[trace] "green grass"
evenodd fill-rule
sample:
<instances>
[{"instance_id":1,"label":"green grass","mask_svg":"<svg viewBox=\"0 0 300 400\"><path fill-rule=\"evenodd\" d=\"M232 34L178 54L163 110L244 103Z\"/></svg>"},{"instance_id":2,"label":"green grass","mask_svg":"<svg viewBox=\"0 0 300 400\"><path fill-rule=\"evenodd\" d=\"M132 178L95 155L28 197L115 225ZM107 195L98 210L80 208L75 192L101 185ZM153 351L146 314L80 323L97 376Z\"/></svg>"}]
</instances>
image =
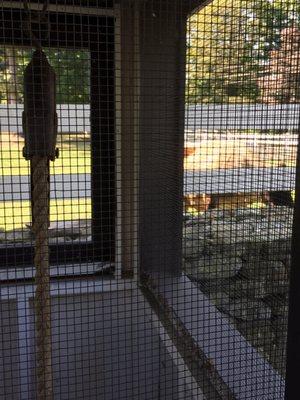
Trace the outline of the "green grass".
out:
<instances>
[{"instance_id":1,"label":"green grass","mask_svg":"<svg viewBox=\"0 0 300 400\"><path fill-rule=\"evenodd\" d=\"M90 152L87 150L77 150L73 148L63 148L60 152L60 157L54 161L56 162L50 162L50 172L57 174L67 174L90 173L91 164L90 157ZM10 150L0 150L0 176L21 175L29 175L29 161L27 161L23 158L21 150L14 149Z\"/></svg>"},{"instance_id":2,"label":"green grass","mask_svg":"<svg viewBox=\"0 0 300 400\"><path fill-rule=\"evenodd\" d=\"M91 168L90 151L90 143L89 139L85 134L77 134L60 135L58 138L58 146L60 150L59 158L54 162L50 162L50 174L67 174L90 173ZM0 142L0 176L17 176L30 174L30 163L23 158L22 149L24 146L23 138L6 135L2 135ZM4 202L0 202L0 230L9 231L22 228L31 223L31 206L30 201L8 201ZM91 218L91 199L79 198L81 199L53 200L50 201L50 221L60 221L84 219Z\"/></svg>"},{"instance_id":3,"label":"green grass","mask_svg":"<svg viewBox=\"0 0 300 400\"><path fill-rule=\"evenodd\" d=\"M91 199L82 198L78 199L58 200L50 200L50 221L61 221L70 220L87 219L91 218ZM30 201L7 201L5 202L0 202L0 229L7 231L23 228L26 225L31 223L31 208Z\"/></svg>"}]
</instances>

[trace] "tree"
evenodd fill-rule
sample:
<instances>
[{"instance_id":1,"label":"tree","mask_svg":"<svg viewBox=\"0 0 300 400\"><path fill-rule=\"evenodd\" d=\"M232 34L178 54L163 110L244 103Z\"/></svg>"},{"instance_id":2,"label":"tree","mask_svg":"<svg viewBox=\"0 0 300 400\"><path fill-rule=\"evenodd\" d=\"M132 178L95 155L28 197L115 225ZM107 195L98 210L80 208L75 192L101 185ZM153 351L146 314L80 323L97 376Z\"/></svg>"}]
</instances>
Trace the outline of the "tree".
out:
<instances>
[{"instance_id":1,"label":"tree","mask_svg":"<svg viewBox=\"0 0 300 400\"><path fill-rule=\"evenodd\" d=\"M89 103L90 95L90 86L89 82L90 78L90 63L89 52L84 50L79 50L75 51L71 50L56 50L52 49L46 51L50 63L56 72L57 80L57 103L60 104Z\"/></svg>"},{"instance_id":2,"label":"tree","mask_svg":"<svg viewBox=\"0 0 300 400\"><path fill-rule=\"evenodd\" d=\"M215 0L190 18L188 25L187 88L187 101L192 103L203 102L221 103L226 102L253 102L260 101L260 88L258 84L259 77L265 73L265 67L269 61L270 50L278 48L280 44L280 33L282 29L300 23L300 2L296 0Z\"/></svg>"},{"instance_id":3,"label":"tree","mask_svg":"<svg viewBox=\"0 0 300 400\"><path fill-rule=\"evenodd\" d=\"M22 98L22 81L20 78L23 74L24 67L24 63L28 64L27 63L26 56L22 50L7 46L7 47L0 48L0 102L5 103L12 104L20 102Z\"/></svg>"},{"instance_id":4,"label":"tree","mask_svg":"<svg viewBox=\"0 0 300 400\"><path fill-rule=\"evenodd\" d=\"M280 37L280 47L277 49L270 52L269 62L265 69L265 76L261 77L258 81L259 86L261 90L261 101L268 103L300 103L300 31L297 27L283 28Z\"/></svg>"},{"instance_id":5,"label":"tree","mask_svg":"<svg viewBox=\"0 0 300 400\"><path fill-rule=\"evenodd\" d=\"M57 81L57 103L89 103L89 55L88 51L81 50L49 49L44 49L47 55L50 63L53 67L56 73ZM32 49L10 48L0 48L0 103L21 103L23 100L23 76L25 67L29 63L32 53Z\"/></svg>"},{"instance_id":6,"label":"tree","mask_svg":"<svg viewBox=\"0 0 300 400\"><path fill-rule=\"evenodd\" d=\"M254 65L249 62L250 55L247 46L245 46L247 39L247 16L245 14L243 5L246 1L234 0L226 1L215 1L204 8L198 13L191 17L188 26L187 86L188 90L188 101L193 102L209 102L220 103L230 101L231 93L236 97L241 96L246 92L248 97L256 94L256 85L252 83L249 79L241 85L240 79L245 80L245 74L249 74L253 69Z\"/></svg>"}]
</instances>

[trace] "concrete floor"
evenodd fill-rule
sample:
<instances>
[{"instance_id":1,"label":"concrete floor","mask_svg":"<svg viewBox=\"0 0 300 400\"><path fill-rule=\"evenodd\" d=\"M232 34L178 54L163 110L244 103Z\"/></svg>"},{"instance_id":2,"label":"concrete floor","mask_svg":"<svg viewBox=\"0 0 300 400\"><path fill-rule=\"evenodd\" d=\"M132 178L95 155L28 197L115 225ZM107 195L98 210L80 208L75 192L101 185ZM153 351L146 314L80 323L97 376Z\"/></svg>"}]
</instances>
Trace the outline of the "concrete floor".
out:
<instances>
[{"instance_id":1,"label":"concrete floor","mask_svg":"<svg viewBox=\"0 0 300 400\"><path fill-rule=\"evenodd\" d=\"M52 286L52 354L54 398L58 400L115 400L130 399L145 400L170 399L174 400L193 399L170 355L163 336L153 321L154 316L140 291L130 285L120 289L109 281L103 283L90 280L70 283L61 282ZM14 285L1 288L3 300L0 304L0 351L2 355L0 365L0 400L32 400L36 398L34 379L35 375L34 344L33 285Z\"/></svg>"}]
</instances>

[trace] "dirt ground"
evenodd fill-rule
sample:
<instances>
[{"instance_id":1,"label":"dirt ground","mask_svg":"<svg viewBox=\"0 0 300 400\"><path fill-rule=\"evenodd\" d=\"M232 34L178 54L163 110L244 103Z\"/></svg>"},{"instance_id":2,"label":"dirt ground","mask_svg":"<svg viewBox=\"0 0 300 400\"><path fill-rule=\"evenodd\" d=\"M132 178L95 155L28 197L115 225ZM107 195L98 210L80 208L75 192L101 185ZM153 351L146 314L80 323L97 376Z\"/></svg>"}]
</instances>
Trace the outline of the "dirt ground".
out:
<instances>
[{"instance_id":1,"label":"dirt ground","mask_svg":"<svg viewBox=\"0 0 300 400\"><path fill-rule=\"evenodd\" d=\"M250 167L265 167L288 166L296 165L296 146L262 145L250 145L244 140L215 140L204 140L198 144L194 145L190 144L186 145L184 164L185 169L197 170L227 168Z\"/></svg>"},{"instance_id":2,"label":"dirt ground","mask_svg":"<svg viewBox=\"0 0 300 400\"><path fill-rule=\"evenodd\" d=\"M184 168L197 170L204 169L235 168L242 167L265 167L288 166L296 165L296 147L280 145L273 146L271 145L250 145L244 140L222 140L215 139L211 140L204 140L196 144L187 143L185 147ZM80 134L68 135L58 136L58 143L64 147L79 148L84 147L86 150L89 145L89 135ZM24 144L24 139L16 134L0 133L0 150L16 150L22 148Z\"/></svg>"}]
</instances>

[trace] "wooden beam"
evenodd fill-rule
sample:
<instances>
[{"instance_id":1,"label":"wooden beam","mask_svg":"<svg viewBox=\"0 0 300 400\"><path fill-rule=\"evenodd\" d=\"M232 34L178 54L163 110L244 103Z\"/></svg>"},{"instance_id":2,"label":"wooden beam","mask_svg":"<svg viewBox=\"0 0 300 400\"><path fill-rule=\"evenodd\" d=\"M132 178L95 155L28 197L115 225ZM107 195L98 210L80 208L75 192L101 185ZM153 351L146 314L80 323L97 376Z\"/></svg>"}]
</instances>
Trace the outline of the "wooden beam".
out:
<instances>
[{"instance_id":1,"label":"wooden beam","mask_svg":"<svg viewBox=\"0 0 300 400\"><path fill-rule=\"evenodd\" d=\"M184 111L185 65L186 21L185 15L181 13L182 2L178 0L163 1L156 0L145 4L140 11L140 82L139 109L140 174L139 183L139 221L140 265L143 272L150 273L157 270L163 273L180 274L182 254L181 244L182 234L183 196Z\"/></svg>"}]
</instances>

